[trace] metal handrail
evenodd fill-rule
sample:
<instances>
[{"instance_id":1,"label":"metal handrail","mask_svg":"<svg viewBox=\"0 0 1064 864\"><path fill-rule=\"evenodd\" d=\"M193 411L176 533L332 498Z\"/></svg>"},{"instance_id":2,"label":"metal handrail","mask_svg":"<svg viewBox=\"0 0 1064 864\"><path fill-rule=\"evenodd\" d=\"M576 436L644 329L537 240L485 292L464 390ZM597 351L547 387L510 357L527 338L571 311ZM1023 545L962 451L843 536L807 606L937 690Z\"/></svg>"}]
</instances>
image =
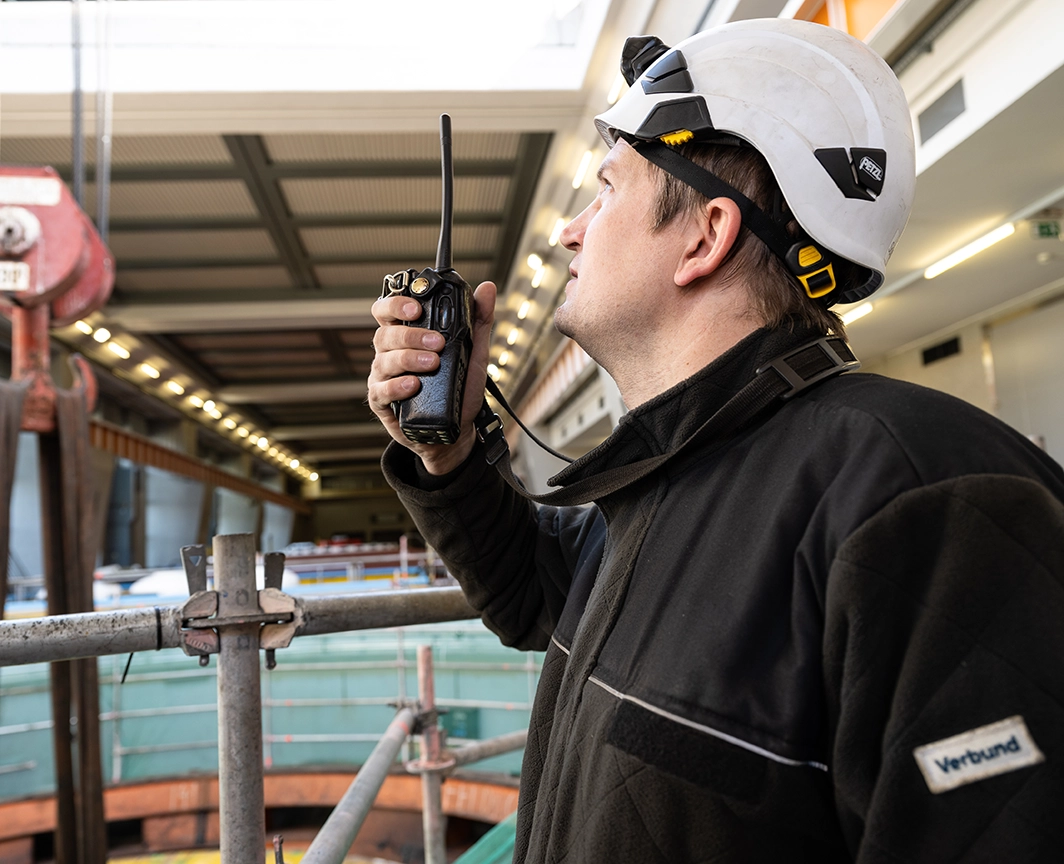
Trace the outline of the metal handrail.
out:
<instances>
[{"instance_id":1,"label":"metal handrail","mask_svg":"<svg viewBox=\"0 0 1064 864\"><path fill-rule=\"evenodd\" d=\"M182 646L182 603L150 607L52 616L0 622L0 667L130 653ZM356 630L473 619L480 616L467 602L460 588L448 587L300 598L304 619L295 636L305 636Z\"/></svg>"},{"instance_id":2,"label":"metal handrail","mask_svg":"<svg viewBox=\"0 0 1064 864\"><path fill-rule=\"evenodd\" d=\"M336 596L293 598L269 587L255 599L254 537L245 534L214 537L217 592L197 592L187 603L0 622L0 667L180 647L191 653L218 653L219 774L220 848L223 864L260 864L264 838L263 750L262 707L259 648L266 648L268 669L275 649L301 636L479 618L458 587ZM401 709L306 854L307 864L340 864L373 803L390 766L416 724L422 736L422 759L407 768L422 775L426 864L445 862L440 787L443 776L455 767L522 747L527 733L516 733L449 752L440 749L430 647L418 646L419 715L410 705ZM279 604L290 611L280 634L278 624L262 625L279 619Z\"/></svg>"}]
</instances>

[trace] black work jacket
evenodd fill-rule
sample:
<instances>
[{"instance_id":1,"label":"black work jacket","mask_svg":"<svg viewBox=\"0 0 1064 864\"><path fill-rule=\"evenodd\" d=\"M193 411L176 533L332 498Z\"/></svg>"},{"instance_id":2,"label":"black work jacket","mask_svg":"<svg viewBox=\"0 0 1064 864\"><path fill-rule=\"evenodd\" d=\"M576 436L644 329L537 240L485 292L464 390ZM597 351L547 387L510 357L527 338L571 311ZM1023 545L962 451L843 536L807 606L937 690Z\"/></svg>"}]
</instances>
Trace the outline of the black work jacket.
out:
<instances>
[{"instance_id":1,"label":"black work jacket","mask_svg":"<svg viewBox=\"0 0 1064 864\"><path fill-rule=\"evenodd\" d=\"M394 445L384 455L384 470L426 538L440 553L485 621L508 645L546 651L522 772L515 862L894 862L1059 861L1064 840L1064 531L1064 477L1058 465L1018 434L985 413L943 394L876 376L848 373L779 404L738 434L683 450L651 475L584 508L536 507L510 489L477 453L438 488L407 450ZM609 439L556 477L560 484L675 449L764 364L810 336L779 331L757 331L699 373L627 414ZM1045 760L933 794L914 756L915 749L1019 715Z\"/></svg>"}]
</instances>

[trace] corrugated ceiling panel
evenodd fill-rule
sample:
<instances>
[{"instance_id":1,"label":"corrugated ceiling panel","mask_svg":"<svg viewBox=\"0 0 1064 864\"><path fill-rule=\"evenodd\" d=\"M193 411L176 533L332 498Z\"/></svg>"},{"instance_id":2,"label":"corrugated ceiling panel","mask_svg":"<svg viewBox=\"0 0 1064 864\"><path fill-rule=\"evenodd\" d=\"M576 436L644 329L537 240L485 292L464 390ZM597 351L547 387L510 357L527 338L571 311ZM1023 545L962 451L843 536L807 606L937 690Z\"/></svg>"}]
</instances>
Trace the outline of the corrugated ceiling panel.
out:
<instances>
[{"instance_id":1,"label":"corrugated ceiling panel","mask_svg":"<svg viewBox=\"0 0 1064 864\"><path fill-rule=\"evenodd\" d=\"M217 231L199 230L195 231L116 232L110 235L109 246L119 260L120 266L129 261L156 259L207 259L275 257L276 252L269 234L263 230L231 230Z\"/></svg>"},{"instance_id":2,"label":"corrugated ceiling panel","mask_svg":"<svg viewBox=\"0 0 1064 864\"><path fill-rule=\"evenodd\" d=\"M409 268L420 269L434 264L435 252L434 248L430 253L423 254L419 259L409 259L389 265L341 265L318 265L313 268L319 281L324 287L365 286L379 290L385 275ZM491 262L475 263L459 260L455 261L455 267L468 282L473 285L490 278Z\"/></svg>"},{"instance_id":3,"label":"corrugated ceiling panel","mask_svg":"<svg viewBox=\"0 0 1064 864\"><path fill-rule=\"evenodd\" d=\"M280 184L293 216L364 213L438 213L441 202L441 181L438 177L391 178L283 179ZM510 177L466 177L455 178L455 212L500 212L504 210L510 185Z\"/></svg>"},{"instance_id":4,"label":"corrugated ceiling panel","mask_svg":"<svg viewBox=\"0 0 1064 864\"><path fill-rule=\"evenodd\" d=\"M263 288L290 288L292 284L288 271L282 267L244 267L195 268L168 270L145 270L127 269L123 267L118 270L117 283L121 290L142 291L181 289L197 289L247 288L251 291Z\"/></svg>"},{"instance_id":5,"label":"corrugated ceiling panel","mask_svg":"<svg viewBox=\"0 0 1064 864\"><path fill-rule=\"evenodd\" d=\"M264 139L267 150L272 160L278 162L345 161L431 161L440 159L440 146L438 133L427 132L402 134L382 133L359 135L335 134L303 135L267 135ZM510 132L463 132L455 130L453 138L453 152L455 160L510 160L516 158L521 134Z\"/></svg>"},{"instance_id":6,"label":"corrugated ceiling panel","mask_svg":"<svg viewBox=\"0 0 1064 864\"><path fill-rule=\"evenodd\" d=\"M214 366L260 366L269 364L302 365L331 363L331 357L324 349L297 350L279 349L269 350L248 350L244 351L222 350L200 351L199 358L202 362Z\"/></svg>"},{"instance_id":7,"label":"corrugated ceiling panel","mask_svg":"<svg viewBox=\"0 0 1064 864\"><path fill-rule=\"evenodd\" d=\"M256 380L269 381L273 379L295 379L318 380L323 378L336 377L337 371L333 365L328 364L320 365L231 367L215 367L215 371L223 380L236 381L251 381Z\"/></svg>"},{"instance_id":8,"label":"corrugated ceiling panel","mask_svg":"<svg viewBox=\"0 0 1064 864\"><path fill-rule=\"evenodd\" d=\"M369 328L353 330L344 330L339 332L339 335L344 344L350 346L371 345L376 330Z\"/></svg>"},{"instance_id":9,"label":"corrugated ceiling panel","mask_svg":"<svg viewBox=\"0 0 1064 864\"><path fill-rule=\"evenodd\" d=\"M115 166L187 164L228 164L232 160L222 138L217 136L179 136L114 136L112 146L112 161ZM73 162L71 138L16 138L5 136L0 143L0 157L4 162L49 165L69 167ZM95 137L89 134L84 141L85 163L90 166L95 162Z\"/></svg>"},{"instance_id":10,"label":"corrugated ceiling panel","mask_svg":"<svg viewBox=\"0 0 1064 864\"><path fill-rule=\"evenodd\" d=\"M481 282L492 279L491 266L491 262L484 262L467 264L459 271L469 284L475 287Z\"/></svg>"},{"instance_id":11,"label":"corrugated ceiling panel","mask_svg":"<svg viewBox=\"0 0 1064 864\"><path fill-rule=\"evenodd\" d=\"M246 348L250 349L293 348L301 347L320 348L322 343L320 337L316 332L286 331L273 331L275 332L237 333L220 334L216 333L194 334L185 334L178 337L179 343L188 350L197 351L201 350Z\"/></svg>"},{"instance_id":12,"label":"corrugated ceiling panel","mask_svg":"<svg viewBox=\"0 0 1064 864\"><path fill-rule=\"evenodd\" d=\"M396 256L429 256L434 258L440 230L434 225L417 226L373 226L342 228L312 228L299 231L305 247L311 256L338 256L342 255L391 257ZM492 254L499 231L496 225L456 225L453 231L454 255Z\"/></svg>"},{"instance_id":13,"label":"corrugated ceiling panel","mask_svg":"<svg viewBox=\"0 0 1064 864\"><path fill-rule=\"evenodd\" d=\"M164 182L114 182L111 187L111 204L110 215L112 219L206 217L258 217L258 211L248 193L245 184L240 181L168 181ZM86 186L86 211L94 214L96 206L96 184Z\"/></svg>"},{"instance_id":14,"label":"corrugated ceiling panel","mask_svg":"<svg viewBox=\"0 0 1064 864\"><path fill-rule=\"evenodd\" d=\"M408 260L404 261L397 260L389 264L349 265L317 265L313 269L323 287L338 286L382 286L384 275L419 265ZM433 262L422 256L422 266L428 266Z\"/></svg>"}]
</instances>

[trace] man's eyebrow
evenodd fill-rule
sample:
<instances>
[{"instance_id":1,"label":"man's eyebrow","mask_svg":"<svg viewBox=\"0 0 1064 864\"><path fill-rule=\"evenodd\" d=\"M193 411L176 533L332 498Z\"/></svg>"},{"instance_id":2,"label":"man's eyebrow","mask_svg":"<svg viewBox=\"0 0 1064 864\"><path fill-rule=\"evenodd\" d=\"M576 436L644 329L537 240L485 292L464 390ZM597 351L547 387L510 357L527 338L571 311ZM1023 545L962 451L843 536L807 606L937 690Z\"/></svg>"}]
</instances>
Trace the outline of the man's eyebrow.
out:
<instances>
[{"instance_id":1,"label":"man's eyebrow","mask_svg":"<svg viewBox=\"0 0 1064 864\"><path fill-rule=\"evenodd\" d=\"M596 177L599 182L603 182L605 179L605 173L606 167L604 163L598 168L596 173Z\"/></svg>"}]
</instances>

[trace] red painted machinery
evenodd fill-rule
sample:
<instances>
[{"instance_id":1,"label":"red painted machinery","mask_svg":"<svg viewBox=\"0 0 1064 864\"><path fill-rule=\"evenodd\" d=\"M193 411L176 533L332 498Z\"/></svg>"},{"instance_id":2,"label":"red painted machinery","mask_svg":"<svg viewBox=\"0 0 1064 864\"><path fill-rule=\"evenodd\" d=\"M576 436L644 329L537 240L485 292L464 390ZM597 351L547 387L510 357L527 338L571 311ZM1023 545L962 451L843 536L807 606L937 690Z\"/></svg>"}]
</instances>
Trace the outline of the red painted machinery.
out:
<instances>
[{"instance_id":1,"label":"red painted machinery","mask_svg":"<svg viewBox=\"0 0 1064 864\"><path fill-rule=\"evenodd\" d=\"M19 431L37 432L44 576L50 615L92 611L92 571L99 543L98 512L107 504L102 484L94 482L87 417L95 404L96 381L88 362L78 355L71 357L75 383L70 391L57 388L51 376L50 327L69 325L104 306L114 283L114 259L53 168L0 166L0 311L12 321L12 372L10 381L0 381L0 619L6 597L10 507ZM98 680L95 657L51 664L51 683L57 819L54 854L57 864L104 864L106 856L100 752Z\"/></svg>"}]
</instances>

